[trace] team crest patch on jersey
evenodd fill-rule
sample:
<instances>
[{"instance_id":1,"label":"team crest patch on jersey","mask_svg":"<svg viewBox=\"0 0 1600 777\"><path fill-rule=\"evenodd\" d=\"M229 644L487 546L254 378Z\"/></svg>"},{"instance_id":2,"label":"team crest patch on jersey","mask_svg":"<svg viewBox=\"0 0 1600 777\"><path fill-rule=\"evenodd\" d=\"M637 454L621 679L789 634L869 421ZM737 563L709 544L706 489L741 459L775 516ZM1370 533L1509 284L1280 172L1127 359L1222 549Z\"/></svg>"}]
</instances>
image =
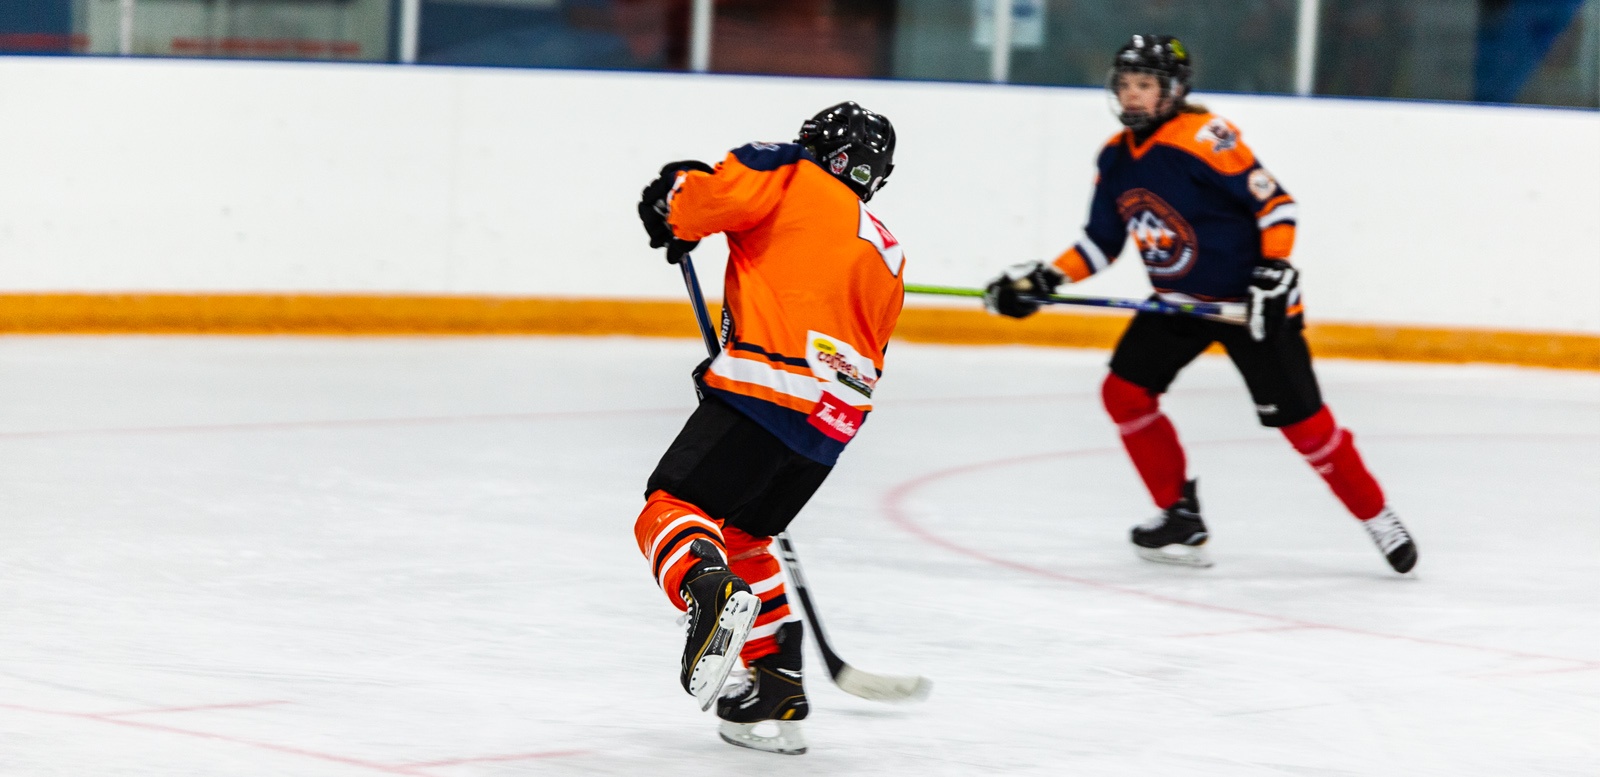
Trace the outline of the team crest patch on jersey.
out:
<instances>
[{"instance_id":1,"label":"team crest patch on jersey","mask_svg":"<svg viewBox=\"0 0 1600 777\"><path fill-rule=\"evenodd\" d=\"M1210 144L1214 153L1220 153L1228 151L1238 146L1239 140L1237 131L1223 119L1215 118L1203 126L1196 136L1196 141Z\"/></svg>"},{"instance_id":2,"label":"team crest patch on jersey","mask_svg":"<svg viewBox=\"0 0 1600 777\"><path fill-rule=\"evenodd\" d=\"M849 164L849 158L847 153L841 152L830 159L829 168L834 175L842 174L847 168Z\"/></svg>"},{"instance_id":3,"label":"team crest patch on jersey","mask_svg":"<svg viewBox=\"0 0 1600 777\"><path fill-rule=\"evenodd\" d=\"M1192 226L1169 204L1152 192L1145 189L1131 189L1117 199L1118 211L1153 280L1171 280L1182 277L1192 270L1198 250L1198 242Z\"/></svg>"},{"instance_id":4,"label":"team crest patch on jersey","mask_svg":"<svg viewBox=\"0 0 1600 777\"><path fill-rule=\"evenodd\" d=\"M1265 202L1277 191L1278 185L1273 176L1263 168L1257 168L1249 174L1247 182L1250 192L1259 200Z\"/></svg>"}]
</instances>

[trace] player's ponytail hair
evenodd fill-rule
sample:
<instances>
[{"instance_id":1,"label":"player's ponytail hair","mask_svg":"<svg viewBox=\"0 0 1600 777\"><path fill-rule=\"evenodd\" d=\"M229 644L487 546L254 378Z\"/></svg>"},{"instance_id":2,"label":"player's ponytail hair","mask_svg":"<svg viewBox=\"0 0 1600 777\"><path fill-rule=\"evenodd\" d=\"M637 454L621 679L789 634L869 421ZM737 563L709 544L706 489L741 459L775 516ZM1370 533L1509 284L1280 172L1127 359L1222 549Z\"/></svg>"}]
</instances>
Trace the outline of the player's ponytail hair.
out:
<instances>
[{"instance_id":1,"label":"player's ponytail hair","mask_svg":"<svg viewBox=\"0 0 1600 777\"><path fill-rule=\"evenodd\" d=\"M1177 108L1176 112L1186 114L1206 114L1211 112L1204 104L1184 102Z\"/></svg>"}]
</instances>

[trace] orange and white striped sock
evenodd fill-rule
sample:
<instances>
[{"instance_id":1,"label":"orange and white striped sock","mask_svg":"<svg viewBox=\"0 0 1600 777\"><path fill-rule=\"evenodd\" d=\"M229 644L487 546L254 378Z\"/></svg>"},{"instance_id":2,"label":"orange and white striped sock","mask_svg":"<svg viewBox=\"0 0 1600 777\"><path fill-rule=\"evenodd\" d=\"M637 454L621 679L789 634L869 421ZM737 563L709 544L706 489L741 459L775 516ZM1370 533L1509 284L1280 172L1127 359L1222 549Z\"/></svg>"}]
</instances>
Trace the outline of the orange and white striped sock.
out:
<instances>
[{"instance_id":1,"label":"orange and white striped sock","mask_svg":"<svg viewBox=\"0 0 1600 777\"><path fill-rule=\"evenodd\" d=\"M748 666L753 660L779 652L776 636L778 629L783 623L800 620L795 608L790 607L782 568L778 560L770 551L772 537L757 537L731 526L724 529L729 555L729 569L748 583L762 603L756 622L741 653L741 657Z\"/></svg>"},{"instance_id":2,"label":"orange and white striped sock","mask_svg":"<svg viewBox=\"0 0 1600 777\"><path fill-rule=\"evenodd\" d=\"M695 539L710 542L726 558L728 553L724 543L721 523L709 517L696 506L658 489L648 497L644 508L636 522L635 531L640 551L652 565L652 573L671 602L680 610L688 609L679 592L686 573L702 560L688 551Z\"/></svg>"}]
</instances>

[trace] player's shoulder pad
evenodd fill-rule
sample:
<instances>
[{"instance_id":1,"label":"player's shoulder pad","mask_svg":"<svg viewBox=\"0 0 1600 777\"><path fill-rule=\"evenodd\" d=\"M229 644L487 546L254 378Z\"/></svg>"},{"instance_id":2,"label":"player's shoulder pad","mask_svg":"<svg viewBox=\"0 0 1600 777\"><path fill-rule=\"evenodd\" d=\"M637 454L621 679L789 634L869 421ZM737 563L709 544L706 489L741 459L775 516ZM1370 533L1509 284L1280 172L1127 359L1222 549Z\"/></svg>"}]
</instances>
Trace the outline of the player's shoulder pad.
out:
<instances>
[{"instance_id":1,"label":"player's shoulder pad","mask_svg":"<svg viewBox=\"0 0 1600 777\"><path fill-rule=\"evenodd\" d=\"M1199 114L1181 114L1162 130L1159 143L1184 150L1223 175L1238 175L1249 169L1255 162L1253 153L1243 142L1238 128L1226 119L1209 113Z\"/></svg>"},{"instance_id":2,"label":"player's shoulder pad","mask_svg":"<svg viewBox=\"0 0 1600 777\"><path fill-rule=\"evenodd\" d=\"M730 153L739 163L752 170L759 171L772 171L810 157L803 146L793 143L777 143L753 142L735 149Z\"/></svg>"}]
</instances>

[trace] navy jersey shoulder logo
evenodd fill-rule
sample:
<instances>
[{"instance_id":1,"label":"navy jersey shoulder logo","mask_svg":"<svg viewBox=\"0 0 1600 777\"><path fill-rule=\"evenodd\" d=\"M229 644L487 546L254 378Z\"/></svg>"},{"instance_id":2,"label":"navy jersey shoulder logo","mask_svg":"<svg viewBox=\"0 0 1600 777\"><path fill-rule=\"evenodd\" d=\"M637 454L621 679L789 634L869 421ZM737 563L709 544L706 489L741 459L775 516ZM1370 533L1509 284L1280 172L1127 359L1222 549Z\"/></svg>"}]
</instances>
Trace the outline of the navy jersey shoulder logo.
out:
<instances>
[{"instance_id":1,"label":"navy jersey shoulder logo","mask_svg":"<svg viewBox=\"0 0 1600 777\"><path fill-rule=\"evenodd\" d=\"M1132 237L1153 281L1166 281L1183 277L1193 268L1198 251L1198 242L1193 228L1176 209L1151 191L1136 187L1123 193L1116 201L1118 213L1126 225L1127 232Z\"/></svg>"},{"instance_id":2,"label":"navy jersey shoulder logo","mask_svg":"<svg viewBox=\"0 0 1600 777\"><path fill-rule=\"evenodd\" d=\"M734 149L732 153L739 162L751 170L760 171L771 171L787 165L793 164L809 156L802 146L792 143L770 143L756 142Z\"/></svg>"},{"instance_id":3,"label":"navy jersey shoulder logo","mask_svg":"<svg viewBox=\"0 0 1600 777\"><path fill-rule=\"evenodd\" d=\"M1195 138L1196 142L1210 144L1214 153L1222 153L1236 148L1239 143L1238 133L1224 120L1220 118L1214 118L1200 129Z\"/></svg>"}]
</instances>

